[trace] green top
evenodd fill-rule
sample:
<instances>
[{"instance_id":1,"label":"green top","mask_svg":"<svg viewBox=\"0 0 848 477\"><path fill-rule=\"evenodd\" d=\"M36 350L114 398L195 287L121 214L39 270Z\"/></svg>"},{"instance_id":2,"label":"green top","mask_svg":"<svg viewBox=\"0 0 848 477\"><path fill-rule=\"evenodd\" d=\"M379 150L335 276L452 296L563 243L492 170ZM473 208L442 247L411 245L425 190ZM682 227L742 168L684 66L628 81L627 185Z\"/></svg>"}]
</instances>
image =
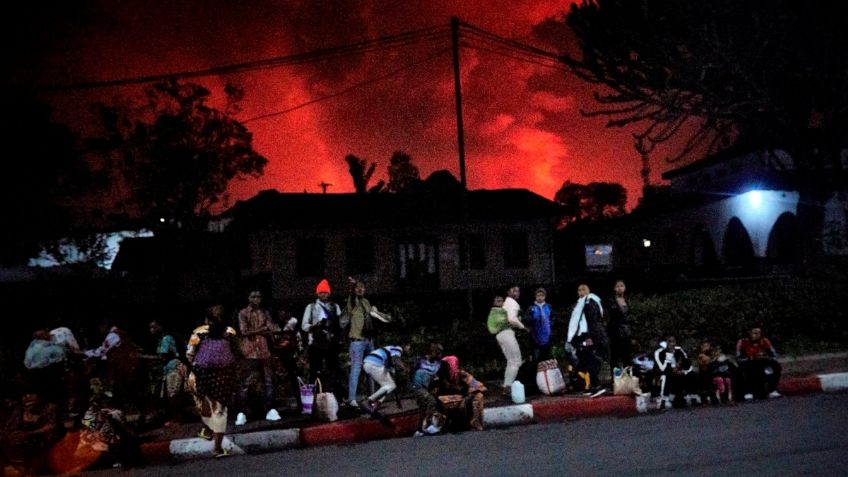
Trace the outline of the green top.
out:
<instances>
[{"instance_id":1,"label":"green top","mask_svg":"<svg viewBox=\"0 0 848 477\"><path fill-rule=\"evenodd\" d=\"M492 307L488 315L487 324L488 329L491 334L498 334L499 332L509 328L506 309L505 311L502 307Z\"/></svg>"}]
</instances>

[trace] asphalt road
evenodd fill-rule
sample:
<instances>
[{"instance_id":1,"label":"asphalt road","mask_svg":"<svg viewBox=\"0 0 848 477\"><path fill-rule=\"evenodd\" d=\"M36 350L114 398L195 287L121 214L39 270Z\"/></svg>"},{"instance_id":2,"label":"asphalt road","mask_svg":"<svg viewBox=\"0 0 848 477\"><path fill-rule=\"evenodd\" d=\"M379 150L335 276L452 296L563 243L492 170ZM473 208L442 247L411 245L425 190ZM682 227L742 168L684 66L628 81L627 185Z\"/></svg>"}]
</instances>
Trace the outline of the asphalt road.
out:
<instances>
[{"instance_id":1,"label":"asphalt road","mask_svg":"<svg viewBox=\"0 0 848 477\"><path fill-rule=\"evenodd\" d=\"M329 475L352 476L474 476L619 475L628 477L665 475L746 476L848 475L848 394L840 393L787 398L729 406L675 410L630 418L596 418L545 425L532 425L474 433L378 441L361 444L286 451L270 454L195 461L172 465L91 473L86 475L125 477L135 476L238 475L242 476Z\"/></svg>"}]
</instances>

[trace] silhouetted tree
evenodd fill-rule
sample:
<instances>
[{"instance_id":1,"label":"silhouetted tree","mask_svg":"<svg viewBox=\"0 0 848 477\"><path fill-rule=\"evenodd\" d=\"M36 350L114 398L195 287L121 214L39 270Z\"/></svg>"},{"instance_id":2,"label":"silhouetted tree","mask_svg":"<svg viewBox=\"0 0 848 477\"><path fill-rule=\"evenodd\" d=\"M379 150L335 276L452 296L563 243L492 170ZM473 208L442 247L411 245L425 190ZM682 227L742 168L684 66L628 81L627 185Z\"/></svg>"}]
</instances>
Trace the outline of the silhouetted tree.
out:
<instances>
[{"instance_id":1,"label":"silhouetted tree","mask_svg":"<svg viewBox=\"0 0 848 477\"><path fill-rule=\"evenodd\" d=\"M564 213L561 222L561 226L581 219L596 220L624 215L627 197L626 189L618 183L594 182L585 185L566 181L555 195L554 200L563 206Z\"/></svg>"},{"instance_id":2,"label":"silhouetted tree","mask_svg":"<svg viewBox=\"0 0 848 477\"><path fill-rule=\"evenodd\" d=\"M369 190L368 184L376 168L376 163L372 162L366 169L366 161L352 154L345 156L345 160L348 164L349 168L349 172L353 181L356 193L363 194L369 192L379 192L383 187L385 182L381 181Z\"/></svg>"},{"instance_id":3,"label":"silhouetted tree","mask_svg":"<svg viewBox=\"0 0 848 477\"><path fill-rule=\"evenodd\" d=\"M61 237L71 227L72 199L91 187L93 176L83 159L75 137L66 126L52 121L50 109L26 93L6 94L4 101L4 113L0 122L0 136L4 145L2 154L4 171L0 176L0 215L3 221L3 232L0 236L0 263L7 265L23 264L38 253L43 242Z\"/></svg>"},{"instance_id":4,"label":"silhouetted tree","mask_svg":"<svg viewBox=\"0 0 848 477\"><path fill-rule=\"evenodd\" d=\"M387 192L402 192L422 183L418 168L413 164L410 156L402 151L395 151L390 160L390 164L388 168L388 177Z\"/></svg>"},{"instance_id":5,"label":"silhouetted tree","mask_svg":"<svg viewBox=\"0 0 848 477\"><path fill-rule=\"evenodd\" d=\"M672 161L699 149L713 152L739 137L758 150L785 149L794 161L792 175L801 194L798 216L809 249L816 255L821 249L816 237L820 236L824 217L822 205L835 190L844 190L846 182L840 153L848 141L848 55L836 52L848 51L848 30L844 26L844 9L840 2L781 0L762 2L730 0L639 0L588 0L573 6L564 21L575 34L580 55L567 55L564 60L579 77L603 88L594 96L601 106L584 114L609 116L608 128L634 124L641 128L636 137L650 143L661 143L678 134L687 134L685 145ZM544 35L556 31L556 19L537 27L537 33ZM683 126L692 120L700 126L693 128Z\"/></svg>"},{"instance_id":6,"label":"silhouetted tree","mask_svg":"<svg viewBox=\"0 0 848 477\"><path fill-rule=\"evenodd\" d=\"M268 160L253 149L252 135L245 126L225 113L207 105L211 92L198 84L166 81L152 85L146 91L146 100L141 107L100 105L100 118L106 136L92 140L89 144L101 151L111 155L125 189L120 192L133 214L154 221L161 217L171 222L186 223L197 217L208 214L211 208L225 197L228 185L235 178L260 177ZM226 95L237 97L242 94L239 87L227 86Z\"/></svg>"}]
</instances>

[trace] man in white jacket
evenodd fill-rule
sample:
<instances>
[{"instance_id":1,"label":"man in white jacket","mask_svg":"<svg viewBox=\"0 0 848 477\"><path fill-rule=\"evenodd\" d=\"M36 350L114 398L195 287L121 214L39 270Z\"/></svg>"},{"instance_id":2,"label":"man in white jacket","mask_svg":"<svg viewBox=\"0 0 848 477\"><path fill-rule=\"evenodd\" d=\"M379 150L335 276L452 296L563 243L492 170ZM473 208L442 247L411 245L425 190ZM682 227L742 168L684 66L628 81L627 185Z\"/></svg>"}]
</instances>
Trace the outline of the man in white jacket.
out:
<instances>
[{"instance_id":1,"label":"man in white jacket","mask_svg":"<svg viewBox=\"0 0 848 477\"><path fill-rule=\"evenodd\" d=\"M578 363L577 367L578 373L588 377L588 386L590 394L597 395L604 391L600 386L598 375L602 363L599 353L604 353L609 342L602 322L603 310L600 298L591 292L587 284L583 283L578 286L578 298L570 318L566 343L567 350L574 350L577 355Z\"/></svg>"}]
</instances>

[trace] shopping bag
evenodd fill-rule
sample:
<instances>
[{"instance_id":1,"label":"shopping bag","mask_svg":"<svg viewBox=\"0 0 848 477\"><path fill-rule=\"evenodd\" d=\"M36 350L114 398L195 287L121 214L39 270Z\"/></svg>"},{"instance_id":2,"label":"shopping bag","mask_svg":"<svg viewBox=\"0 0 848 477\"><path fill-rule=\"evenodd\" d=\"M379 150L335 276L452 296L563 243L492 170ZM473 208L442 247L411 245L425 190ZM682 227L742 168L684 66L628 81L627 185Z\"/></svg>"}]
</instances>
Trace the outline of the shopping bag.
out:
<instances>
[{"instance_id":1,"label":"shopping bag","mask_svg":"<svg viewBox=\"0 0 848 477\"><path fill-rule=\"evenodd\" d=\"M641 394L641 390L639 384L639 378L632 375L632 367L628 366L623 369L620 376L614 376L613 389L615 395L626 395Z\"/></svg>"},{"instance_id":2,"label":"shopping bag","mask_svg":"<svg viewBox=\"0 0 848 477\"><path fill-rule=\"evenodd\" d=\"M323 390L320 379L316 379L316 383L315 387L318 391L314 398L313 415L317 421L332 422L338 419L337 415L339 407L338 401L333 393L329 392L323 392Z\"/></svg>"},{"instance_id":3,"label":"shopping bag","mask_svg":"<svg viewBox=\"0 0 848 477\"><path fill-rule=\"evenodd\" d=\"M299 377L298 377L302 407L302 413L308 415L312 414L313 405L314 401L314 384L307 384Z\"/></svg>"},{"instance_id":4,"label":"shopping bag","mask_svg":"<svg viewBox=\"0 0 848 477\"><path fill-rule=\"evenodd\" d=\"M536 384L539 390L546 395L553 395L564 391L566 386L564 378L556 360L550 359L538 363L537 367Z\"/></svg>"}]
</instances>

